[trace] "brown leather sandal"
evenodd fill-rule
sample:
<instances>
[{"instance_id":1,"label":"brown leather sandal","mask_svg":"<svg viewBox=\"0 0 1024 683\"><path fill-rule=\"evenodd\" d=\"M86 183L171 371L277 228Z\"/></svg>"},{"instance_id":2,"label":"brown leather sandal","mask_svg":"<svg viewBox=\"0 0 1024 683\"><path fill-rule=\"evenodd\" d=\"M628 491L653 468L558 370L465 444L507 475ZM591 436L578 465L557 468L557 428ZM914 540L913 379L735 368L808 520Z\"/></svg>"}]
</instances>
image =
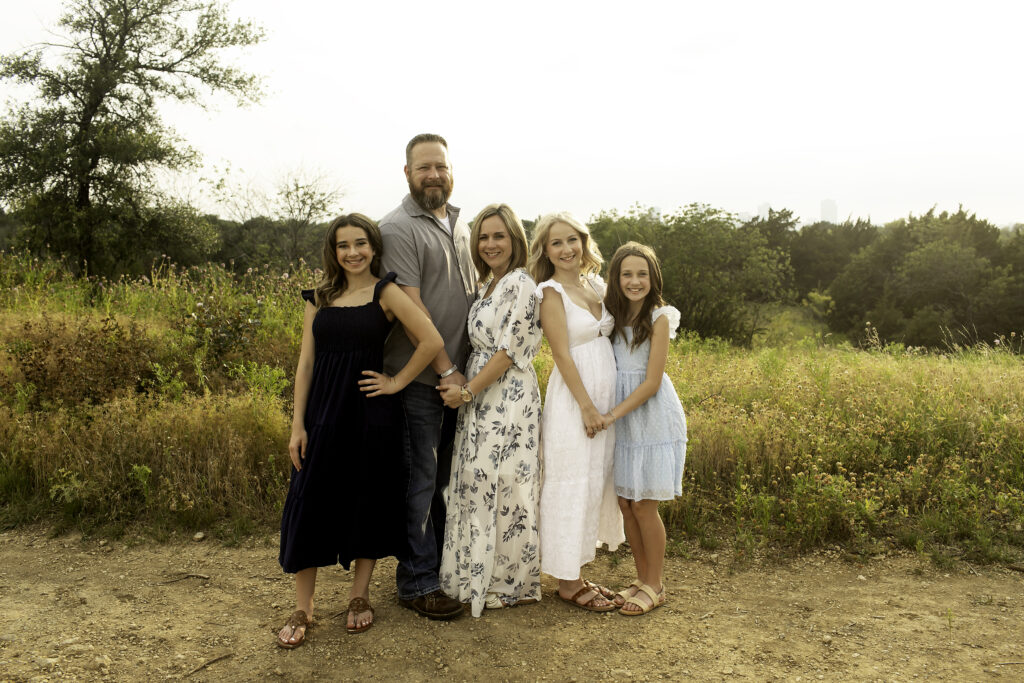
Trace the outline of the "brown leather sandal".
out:
<instances>
[{"instance_id":1,"label":"brown leather sandal","mask_svg":"<svg viewBox=\"0 0 1024 683\"><path fill-rule=\"evenodd\" d=\"M306 634L313 623L303 610L297 610L290 615L285 625L292 627L292 635L294 635L296 629L300 627L304 628L301 636L297 641L293 642L281 639L279 634L276 639L278 647L286 649L294 649L302 645L304 642Z\"/></svg>"},{"instance_id":2,"label":"brown leather sandal","mask_svg":"<svg viewBox=\"0 0 1024 683\"><path fill-rule=\"evenodd\" d=\"M375 613L370 603L365 598L357 597L350 601L346 615L346 620L350 614L356 614L369 611L373 617ZM373 620L361 627L348 627L346 624L346 629L348 633L352 634L364 632L373 626L374 621Z\"/></svg>"},{"instance_id":3,"label":"brown leather sandal","mask_svg":"<svg viewBox=\"0 0 1024 683\"><path fill-rule=\"evenodd\" d=\"M599 592L601 596L608 600L612 600L615 597L616 593L609 588L586 579L583 579L584 585Z\"/></svg>"},{"instance_id":4,"label":"brown leather sandal","mask_svg":"<svg viewBox=\"0 0 1024 683\"><path fill-rule=\"evenodd\" d=\"M594 605L595 601L599 598L605 598L597 589L585 583L571 598L566 598L556 591L556 594L559 599L583 610L595 612L609 612L618 609L614 604L610 602L606 605ZM587 601L582 603L578 601L580 597L589 592L596 593Z\"/></svg>"}]
</instances>

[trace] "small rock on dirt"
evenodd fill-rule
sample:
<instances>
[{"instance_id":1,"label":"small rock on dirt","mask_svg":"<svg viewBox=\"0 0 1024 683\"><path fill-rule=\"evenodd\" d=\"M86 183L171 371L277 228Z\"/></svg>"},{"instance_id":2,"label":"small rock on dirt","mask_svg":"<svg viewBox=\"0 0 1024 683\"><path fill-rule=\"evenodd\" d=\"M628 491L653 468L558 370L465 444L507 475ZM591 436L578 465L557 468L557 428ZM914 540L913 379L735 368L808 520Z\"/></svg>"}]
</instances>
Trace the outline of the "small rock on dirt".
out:
<instances>
[{"instance_id":1,"label":"small rock on dirt","mask_svg":"<svg viewBox=\"0 0 1024 683\"><path fill-rule=\"evenodd\" d=\"M95 657L88 667L94 670L100 670L109 667L111 660L110 656L104 655Z\"/></svg>"}]
</instances>

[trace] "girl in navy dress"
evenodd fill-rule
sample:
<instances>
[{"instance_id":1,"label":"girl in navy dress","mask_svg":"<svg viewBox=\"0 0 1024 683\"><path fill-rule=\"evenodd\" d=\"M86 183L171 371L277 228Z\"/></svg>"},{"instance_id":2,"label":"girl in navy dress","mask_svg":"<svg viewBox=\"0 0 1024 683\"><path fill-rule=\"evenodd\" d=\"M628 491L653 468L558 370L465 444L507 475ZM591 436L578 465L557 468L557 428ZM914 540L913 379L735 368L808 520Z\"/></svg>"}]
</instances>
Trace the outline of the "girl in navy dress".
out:
<instances>
[{"instance_id":1,"label":"girl in navy dress","mask_svg":"<svg viewBox=\"0 0 1024 683\"><path fill-rule=\"evenodd\" d=\"M381 235L374 221L355 212L333 220L325 236L323 254L324 279L315 289L301 292L306 302L301 349L295 380L293 424L289 447L293 470L282 518L279 562L285 571L296 574L296 609L276 638L280 648L295 648L302 644L313 617L313 597L318 567L341 563L347 570L353 561L355 566L347 618L347 631L358 634L373 625L373 610L369 602L369 582L377 558L403 555L406 546L405 493L406 481L401 435L401 407L394 395L416 377L443 347L442 339L424 312L394 283L395 273L380 277ZM396 317L419 343L405 367L393 377L383 374L383 344Z\"/></svg>"},{"instance_id":2,"label":"girl in navy dress","mask_svg":"<svg viewBox=\"0 0 1024 683\"><path fill-rule=\"evenodd\" d=\"M605 303L615 320L612 338L616 367L615 407L604 416L605 428L615 423L614 475L615 489L624 520L625 535L633 553L638 579L614 597L622 615L640 616L665 603L662 575L667 533L658 512L658 501L672 499L681 494L681 481L686 449L686 426L684 413L671 381L664 372L669 342L680 322L680 312L663 302L661 269L653 249L635 242L627 242L614 253L609 269L609 279Z\"/></svg>"}]
</instances>

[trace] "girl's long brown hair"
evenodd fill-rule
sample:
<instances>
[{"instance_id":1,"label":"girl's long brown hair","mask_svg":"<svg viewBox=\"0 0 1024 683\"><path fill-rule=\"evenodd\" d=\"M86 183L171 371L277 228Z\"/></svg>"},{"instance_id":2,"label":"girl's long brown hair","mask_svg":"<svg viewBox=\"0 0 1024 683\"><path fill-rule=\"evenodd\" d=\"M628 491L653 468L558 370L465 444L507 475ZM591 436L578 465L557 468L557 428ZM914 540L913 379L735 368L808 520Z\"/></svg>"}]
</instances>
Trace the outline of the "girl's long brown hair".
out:
<instances>
[{"instance_id":1,"label":"girl's long brown hair","mask_svg":"<svg viewBox=\"0 0 1024 683\"><path fill-rule=\"evenodd\" d=\"M621 335L625 338L624 328L631 322L633 331L632 349L637 348L651 337L653 330L651 315L654 309L665 304L662 297L663 281L660 264L654 251L650 247L631 241L620 246L614 254L610 262L605 300L606 308L614 318L615 322L611 338L613 342L617 335ZM629 320L629 302L622 289L620 280L622 263L627 256L635 256L643 258L648 264L650 283L650 291L641 304L640 310L634 320Z\"/></svg>"},{"instance_id":2,"label":"girl's long brown hair","mask_svg":"<svg viewBox=\"0 0 1024 683\"><path fill-rule=\"evenodd\" d=\"M361 213L352 213L337 217L331 223L324 237L322 254L323 278L315 287L315 300L318 308L328 306L346 290L348 285L345 271L338 262L336 230L343 227L356 227L364 230L374 255L369 266L371 274L380 277L381 258L383 247L382 237L376 222Z\"/></svg>"}]
</instances>

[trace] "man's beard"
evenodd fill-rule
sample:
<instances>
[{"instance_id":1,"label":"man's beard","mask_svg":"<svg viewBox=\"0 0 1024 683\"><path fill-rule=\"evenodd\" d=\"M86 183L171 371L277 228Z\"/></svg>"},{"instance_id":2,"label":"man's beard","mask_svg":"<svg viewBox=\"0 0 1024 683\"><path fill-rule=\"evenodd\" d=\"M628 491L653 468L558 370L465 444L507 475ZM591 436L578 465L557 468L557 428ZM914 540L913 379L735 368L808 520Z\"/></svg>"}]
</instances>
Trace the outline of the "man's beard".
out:
<instances>
[{"instance_id":1,"label":"man's beard","mask_svg":"<svg viewBox=\"0 0 1024 683\"><path fill-rule=\"evenodd\" d=\"M425 209L433 211L446 205L453 188L453 180L438 179L422 186L417 189L410 180L409 185L410 192L417 203Z\"/></svg>"}]
</instances>

